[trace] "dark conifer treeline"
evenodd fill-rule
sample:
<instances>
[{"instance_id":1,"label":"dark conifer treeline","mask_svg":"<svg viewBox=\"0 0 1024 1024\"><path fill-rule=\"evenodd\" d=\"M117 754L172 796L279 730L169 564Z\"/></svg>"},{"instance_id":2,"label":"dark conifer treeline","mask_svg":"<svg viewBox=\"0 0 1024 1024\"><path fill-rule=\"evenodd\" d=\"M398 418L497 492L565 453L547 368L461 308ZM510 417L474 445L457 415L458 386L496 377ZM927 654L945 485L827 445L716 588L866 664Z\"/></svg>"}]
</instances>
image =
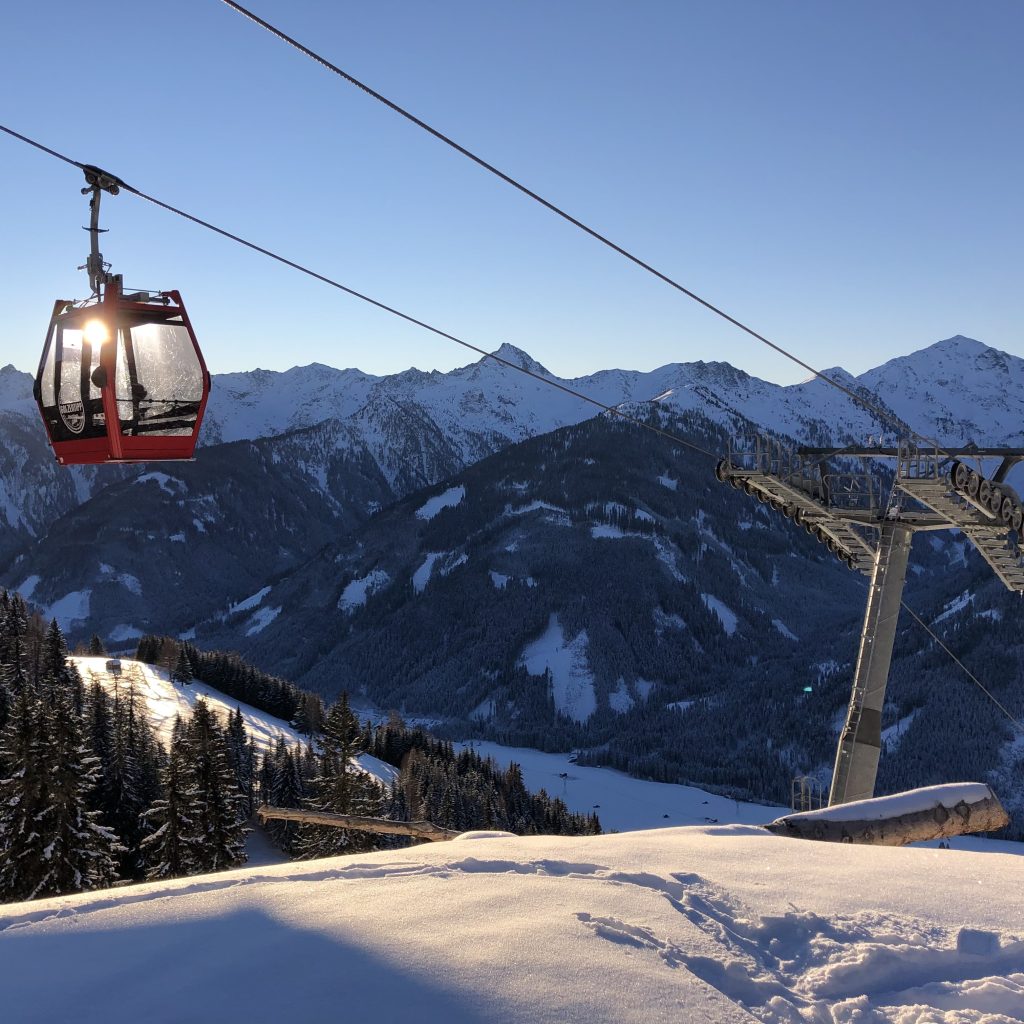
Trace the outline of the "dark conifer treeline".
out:
<instances>
[{"instance_id":1,"label":"dark conifer treeline","mask_svg":"<svg viewBox=\"0 0 1024 1024\"><path fill-rule=\"evenodd\" d=\"M243 831L253 803L254 755L239 712L224 728L201 699L188 723L177 722L170 752L160 747L146 718L131 675L119 678L111 694L98 683L86 688L68 653L60 628L31 613L19 596L0 591L0 901L24 900L103 887L120 880L140 880L216 870L244 862Z\"/></svg>"},{"instance_id":2,"label":"dark conifer treeline","mask_svg":"<svg viewBox=\"0 0 1024 1024\"><path fill-rule=\"evenodd\" d=\"M307 735L312 735L319 731L323 720L322 704L318 697L301 690L288 681L265 673L244 661L235 652L201 651L192 644L167 637L148 635L140 638L135 659L154 665L162 665L170 671L174 680L183 683L195 678L215 688L227 696L294 724L297 729Z\"/></svg>"},{"instance_id":3,"label":"dark conifer treeline","mask_svg":"<svg viewBox=\"0 0 1024 1024\"><path fill-rule=\"evenodd\" d=\"M281 742L265 759L260 778L260 796L270 805L382 817L402 821L425 820L452 830L499 830L522 834L598 834L601 830L597 816L572 814L560 799L528 791L517 763L504 768L469 749L456 753L450 743L406 726L396 715L381 726L359 725L344 692L327 714L319 751L307 747L303 754ZM268 826L280 846L295 857L317 857L406 844L405 840L359 832L276 821ZM358 766L359 754L368 754L398 769L391 787L382 786Z\"/></svg>"},{"instance_id":4,"label":"dark conifer treeline","mask_svg":"<svg viewBox=\"0 0 1024 1024\"><path fill-rule=\"evenodd\" d=\"M601 831L597 818L570 814L562 801L526 791L518 765L503 769L468 750L455 755L451 745L393 719L380 727L360 725L344 693L325 716L319 698L246 665L238 656L200 653L189 645L147 636L140 645L140 656L165 666L179 686L197 677L320 735L303 749L282 740L259 760L239 708L222 724L204 700L198 698L189 721L176 720L168 750L157 742L136 689L138 669L116 676L112 692L97 681L87 688L69 656L60 628L31 613L21 598L0 590L0 903L106 887L116 882L169 878L225 869L245 862L244 825L259 802L405 820L424 818L452 829L500 829L525 834L587 834ZM269 831L292 857L310 858L402 845L405 840L328 828L274 822ZM370 754L398 768L393 785L385 787L359 765L360 754Z\"/></svg>"}]
</instances>

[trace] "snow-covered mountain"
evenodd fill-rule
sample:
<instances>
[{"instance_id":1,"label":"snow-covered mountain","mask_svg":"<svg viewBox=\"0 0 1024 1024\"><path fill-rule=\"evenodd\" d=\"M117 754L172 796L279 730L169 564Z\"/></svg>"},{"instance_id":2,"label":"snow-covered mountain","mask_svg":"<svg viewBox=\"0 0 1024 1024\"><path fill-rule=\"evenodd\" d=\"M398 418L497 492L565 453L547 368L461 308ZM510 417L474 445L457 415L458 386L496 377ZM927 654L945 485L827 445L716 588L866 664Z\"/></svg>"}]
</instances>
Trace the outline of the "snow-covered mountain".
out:
<instances>
[{"instance_id":1,"label":"snow-covered mountain","mask_svg":"<svg viewBox=\"0 0 1024 1024\"><path fill-rule=\"evenodd\" d=\"M385 377L313 364L281 373L262 370L216 375L201 442L208 447L223 442L277 437L318 428L282 450L278 458L291 460L324 492L338 461L370 460L395 496L438 481L506 445L594 416L596 408L488 357L447 373L411 370ZM852 390L864 389L894 413L883 422L820 380L782 387L748 375L723 362L669 364L648 372L612 369L569 380L557 379L522 350L504 344L495 355L610 405L656 401L678 412L695 410L723 424L738 414L765 428L809 442L898 435L898 420L946 444L974 442L997 445L1022 443L1024 416L1024 360L959 336L895 360L855 378L838 368L826 372ZM141 470L113 467L61 470L49 457L31 398L31 377L9 366L0 370L0 511L10 528L0 543L0 565L43 536L51 523L107 486Z\"/></svg>"},{"instance_id":2,"label":"snow-covered mountain","mask_svg":"<svg viewBox=\"0 0 1024 1024\"><path fill-rule=\"evenodd\" d=\"M864 604L865 582L800 529L714 478L709 459L693 459L668 440L602 417L523 442L488 457L440 485L406 496L274 581L232 614L182 624L203 648L236 648L257 665L329 696L342 687L379 707L443 719L454 735L473 732L518 745L589 751L583 756L647 777L715 787L745 797L786 801L794 773L828 778L846 705ZM990 779L1004 793L1018 832L1024 825L1024 807L1012 782L1024 754L1005 718L948 658L936 659L927 635L908 621L900 630L883 724L887 746L879 781L884 792L970 777ZM955 535L922 534L915 542L906 599L953 642L959 655L982 672L993 694L1016 714L1022 710L1018 679L1024 660L1019 604ZM660 426L716 449L727 435L703 417L659 411Z\"/></svg>"},{"instance_id":3,"label":"snow-covered mountain","mask_svg":"<svg viewBox=\"0 0 1024 1024\"><path fill-rule=\"evenodd\" d=\"M606 759L640 773L777 794L793 772L827 765L863 606L856 580L803 534L714 480L711 465L651 435L590 418L592 408L488 358L448 374L411 371L384 379L316 366L281 374L233 375L216 415L223 435L267 431L267 436L208 445L194 463L102 471L87 479L60 471L25 447L40 429L17 411L6 465L22 508L53 508L20 533L0 583L19 589L77 639L96 631L111 643L129 645L143 632L182 633L203 646L240 648L263 667L333 694L342 686L365 689L371 698L471 722L520 743L598 742ZM720 363L692 363L639 372L609 371L567 383L610 405L628 401L717 452L733 431L765 426L809 440L852 440L894 433L818 381L783 389ZM956 337L846 384L870 381L885 403L923 432L939 427L942 443L1019 441L1024 414L1024 361ZM950 781L923 738L948 728L947 692L977 729L951 737L948 750L994 778L1012 778L1022 754L974 704L946 661L936 667L919 635L896 663L889 709L900 750L887 786ZM935 536L915 544L911 597L926 614L943 615L942 629L961 631L957 649L987 662L986 636L1005 633L1004 655L985 675L1006 702L1020 656L1019 613L953 537ZM765 688L759 715L772 723L773 746L764 747L764 730L750 730L742 744L725 743L748 706L753 665ZM727 746L711 768L694 741L714 734ZM500 356L545 374L526 354L505 346ZM330 407L342 413L299 428L299 411L314 420ZM729 699L701 702L717 679Z\"/></svg>"},{"instance_id":4,"label":"snow-covered mountain","mask_svg":"<svg viewBox=\"0 0 1024 1024\"><path fill-rule=\"evenodd\" d=\"M922 352L894 359L860 376L858 382L880 397L925 436L941 438L947 444L971 442L1012 447L1024 447L1024 360L965 337L957 336L932 346Z\"/></svg>"},{"instance_id":5,"label":"snow-covered mountain","mask_svg":"<svg viewBox=\"0 0 1024 1024\"><path fill-rule=\"evenodd\" d=\"M288 1020L417 1021L427 1024L713 1024L827 1022L834 1024L1009 1024L1023 1020L1024 990L1020 857L952 850L857 847L779 838L753 826L710 825L584 838L467 833L456 841L354 856L258 867L0 907L0 992L11 1024L73 1020L82 1024L222 1020L260 1024Z\"/></svg>"},{"instance_id":6,"label":"snow-covered mountain","mask_svg":"<svg viewBox=\"0 0 1024 1024\"><path fill-rule=\"evenodd\" d=\"M388 377L374 377L357 370L337 370L318 364L276 373L261 370L217 377L210 406L207 442L267 436L333 419L347 420L365 408L389 402L426 413L449 438L498 435L512 442L591 417L596 409L489 358L446 373L411 370ZM751 376L723 362L672 363L647 372L611 369L572 379L557 378L524 351L505 344L494 354L611 406L656 400L678 411L697 410L720 420L733 411L769 429L805 440L818 433L852 437L899 433L896 423L876 417L819 379L784 387ZM950 445L970 442L1011 445L1021 438L1024 419L1024 360L958 335L854 377L838 366L823 372L923 434Z\"/></svg>"}]
</instances>

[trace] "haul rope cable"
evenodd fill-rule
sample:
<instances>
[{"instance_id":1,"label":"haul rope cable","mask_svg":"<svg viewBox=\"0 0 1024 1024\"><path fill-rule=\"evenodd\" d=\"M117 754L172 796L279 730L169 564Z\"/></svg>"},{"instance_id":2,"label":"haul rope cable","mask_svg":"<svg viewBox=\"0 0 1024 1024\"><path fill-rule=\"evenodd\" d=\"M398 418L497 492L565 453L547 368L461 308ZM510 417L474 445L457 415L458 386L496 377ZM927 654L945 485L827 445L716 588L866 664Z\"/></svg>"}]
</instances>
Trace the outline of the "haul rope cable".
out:
<instances>
[{"instance_id":1,"label":"haul rope cable","mask_svg":"<svg viewBox=\"0 0 1024 1024\"><path fill-rule=\"evenodd\" d=\"M611 415L649 430L675 443L717 460L719 456L713 452L640 418L624 412L616 406L606 404L562 383L495 354L315 271L141 191L108 172L104 171L120 188L165 210L190 221L393 315L475 352L602 410ZM0 123L0 130L68 164L83 169L87 166L5 126Z\"/></svg>"},{"instance_id":2,"label":"haul rope cable","mask_svg":"<svg viewBox=\"0 0 1024 1024\"><path fill-rule=\"evenodd\" d=\"M884 421L910 431L914 438L940 451L944 451L936 441L919 433L881 404L881 400L871 401L822 372L693 291L572 215L396 103L234 0L220 0L226 5L333 73L361 90L393 111L596 240L794 363L817 378L843 393L864 409Z\"/></svg>"},{"instance_id":3,"label":"haul rope cable","mask_svg":"<svg viewBox=\"0 0 1024 1024\"><path fill-rule=\"evenodd\" d=\"M1024 723L1011 714L1003 704L993 695L919 615L901 599L901 606L915 621L935 642L989 698L1017 728L1024 735Z\"/></svg>"},{"instance_id":4,"label":"haul rope cable","mask_svg":"<svg viewBox=\"0 0 1024 1024\"><path fill-rule=\"evenodd\" d=\"M623 420L647 429L677 444L717 460L718 455L646 421L623 412L615 406L610 406L552 379L541 375L472 344L319 273L145 193L113 175L109 175L120 188L165 210L190 221L402 319L491 359L596 407ZM1011 721L1020 726L1016 720L946 646L917 614L904 603L903 606L965 673L975 683L999 706ZM0 131L66 163L82 170L89 166L73 159L0 123Z\"/></svg>"}]
</instances>

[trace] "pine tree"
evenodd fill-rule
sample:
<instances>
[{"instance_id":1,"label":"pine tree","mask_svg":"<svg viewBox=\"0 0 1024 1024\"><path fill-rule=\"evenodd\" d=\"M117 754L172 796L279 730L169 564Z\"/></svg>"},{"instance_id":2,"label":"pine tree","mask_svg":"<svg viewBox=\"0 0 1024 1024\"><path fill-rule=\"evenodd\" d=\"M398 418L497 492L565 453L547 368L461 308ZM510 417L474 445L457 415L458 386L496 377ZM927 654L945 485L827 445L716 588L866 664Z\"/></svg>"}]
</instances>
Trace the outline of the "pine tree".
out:
<instances>
[{"instance_id":1,"label":"pine tree","mask_svg":"<svg viewBox=\"0 0 1024 1024\"><path fill-rule=\"evenodd\" d=\"M88 655L95 657L104 656L106 652L104 644L97 634L94 633L91 637L88 646Z\"/></svg>"},{"instance_id":2,"label":"pine tree","mask_svg":"<svg viewBox=\"0 0 1024 1024\"><path fill-rule=\"evenodd\" d=\"M28 684L25 661L23 635L13 631L6 639L5 649L0 659L0 730L4 726L11 709Z\"/></svg>"},{"instance_id":3,"label":"pine tree","mask_svg":"<svg viewBox=\"0 0 1024 1024\"><path fill-rule=\"evenodd\" d=\"M77 714L81 715L84 707L85 699L84 687L78 670L68 658L68 648L63 634L56 620L52 620L40 645L39 668L42 692L45 699L47 691L58 689L68 694Z\"/></svg>"},{"instance_id":4,"label":"pine tree","mask_svg":"<svg viewBox=\"0 0 1024 1024\"><path fill-rule=\"evenodd\" d=\"M241 797L230 762L226 740L206 702L200 698L195 704L188 732L199 798L203 805L200 817L200 832L202 840L199 850L200 866L203 871L216 871L245 863L244 827L240 812Z\"/></svg>"},{"instance_id":5,"label":"pine tree","mask_svg":"<svg viewBox=\"0 0 1024 1024\"><path fill-rule=\"evenodd\" d=\"M141 841L140 850L147 879L169 878L193 874L202 869L202 851L203 837L200 830L204 807L200 799L191 750L185 730L179 717L175 724L169 753L161 772L162 793L142 815L145 826L153 830Z\"/></svg>"},{"instance_id":6,"label":"pine tree","mask_svg":"<svg viewBox=\"0 0 1024 1024\"><path fill-rule=\"evenodd\" d=\"M194 674L185 646L183 644L179 649L174 667L171 673L171 678L172 682L182 685L187 685L192 681Z\"/></svg>"},{"instance_id":7,"label":"pine tree","mask_svg":"<svg viewBox=\"0 0 1024 1024\"><path fill-rule=\"evenodd\" d=\"M41 704L27 686L21 688L0 738L0 900L11 901L29 899L41 881L44 849L43 836L35 824L44 807L45 768L42 760L43 740L40 727Z\"/></svg>"},{"instance_id":8,"label":"pine tree","mask_svg":"<svg viewBox=\"0 0 1024 1024\"><path fill-rule=\"evenodd\" d=\"M282 736L278 736L274 750L267 753L261 775L261 800L272 806L295 808L304 806L307 789L306 774L306 757L299 757L293 748L287 744ZM299 829L295 822L272 820L265 826L268 833L282 851L293 853Z\"/></svg>"},{"instance_id":9,"label":"pine tree","mask_svg":"<svg viewBox=\"0 0 1024 1024\"><path fill-rule=\"evenodd\" d=\"M130 680L127 692L119 685L115 690L113 701L113 749L106 776L106 790L107 802L103 808L104 820L122 839L126 848L122 858L122 871L130 877L138 872L138 865L133 853L138 847L142 834L140 816L146 805L141 778L140 735L144 723L140 723L136 707L134 680Z\"/></svg>"},{"instance_id":10,"label":"pine tree","mask_svg":"<svg viewBox=\"0 0 1024 1024\"><path fill-rule=\"evenodd\" d=\"M58 687L55 691L48 720L43 723L41 752L46 771L40 811L36 819L36 828L43 834L43 873L29 898L80 891L109 885L117 876L117 854L124 851L115 833L99 823L99 811L88 810L88 797L96 782L99 771L98 759L90 753L83 739L80 720L73 704L73 693Z\"/></svg>"},{"instance_id":11,"label":"pine tree","mask_svg":"<svg viewBox=\"0 0 1024 1024\"><path fill-rule=\"evenodd\" d=\"M160 639L152 635L146 635L140 638L135 656L135 660L148 664L156 664L159 658L160 648Z\"/></svg>"},{"instance_id":12,"label":"pine tree","mask_svg":"<svg viewBox=\"0 0 1024 1024\"><path fill-rule=\"evenodd\" d=\"M81 721L73 705L73 693L52 676L42 680L45 697L24 686L0 740L0 895L5 899L26 899L88 889L109 884L117 876L117 855L122 850L115 834L99 823L99 813L89 809L88 801L97 781L100 766L83 738Z\"/></svg>"},{"instance_id":13,"label":"pine tree","mask_svg":"<svg viewBox=\"0 0 1024 1024\"><path fill-rule=\"evenodd\" d=\"M343 692L327 714L322 733L318 775L311 780L312 795L306 803L314 809L343 814L375 816L380 814L383 803L383 792L377 783L353 762L361 749L362 734L358 720L350 708L347 693ZM316 857L357 852L374 848L374 840L372 834L325 827L303 825L296 846L301 857Z\"/></svg>"},{"instance_id":14,"label":"pine tree","mask_svg":"<svg viewBox=\"0 0 1024 1024\"><path fill-rule=\"evenodd\" d=\"M110 790L110 783L115 746L114 723L111 699L101 684L95 678L88 691L84 716L86 732L90 748L98 760L99 773L90 796L90 806L104 812L114 804L114 798Z\"/></svg>"},{"instance_id":15,"label":"pine tree","mask_svg":"<svg viewBox=\"0 0 1024 1024\"><path fill-rule=\"evenodd\" d=\"M240 812L243 817L247 818L251 816L254 810L255 790L255 752L246 730L244 717L241 712L240 707L236 707L235 711L230 714L226 736L229 758L242 800Z\"/></svg>"}]
</instances>

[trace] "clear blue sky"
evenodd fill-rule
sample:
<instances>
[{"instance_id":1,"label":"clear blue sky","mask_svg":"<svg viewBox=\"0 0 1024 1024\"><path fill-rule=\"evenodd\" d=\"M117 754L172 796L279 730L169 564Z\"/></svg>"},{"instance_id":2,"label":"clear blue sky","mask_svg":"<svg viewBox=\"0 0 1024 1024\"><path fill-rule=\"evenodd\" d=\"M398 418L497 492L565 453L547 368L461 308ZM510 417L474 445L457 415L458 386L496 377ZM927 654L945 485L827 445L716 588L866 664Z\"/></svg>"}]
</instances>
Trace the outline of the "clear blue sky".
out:
<instances>
[{"instance_id":1,"label":"clear blue sky","mask_svg":"<svg viewBox=\"0 0 1024 1024\"><path fill-rule=\"evenodd\" d=\"M849 4L754 0L518 0L514 3L399 0L250 0L262 15L605 233L818 366L843 365L854 372L960 332L1023 356L1024 5L1017 0L864 0ZM773 381L795 381L805 374L557 219L214 0L154 2L39 0L4 5L0 42L0 121L84 162L99 163L136 186L490 349L511 341L563 376L614 366L647 369L673 360L724 359ZM446 369L470 360L458 349L124 194L106 201L104 252L131 285L182 290L213 371L321 362L386 374L409 366ZM0 311L4 362L33 370L53 298L85 295L86 207L78 171L0 136Z\"/></svg>"}]
</instances>

